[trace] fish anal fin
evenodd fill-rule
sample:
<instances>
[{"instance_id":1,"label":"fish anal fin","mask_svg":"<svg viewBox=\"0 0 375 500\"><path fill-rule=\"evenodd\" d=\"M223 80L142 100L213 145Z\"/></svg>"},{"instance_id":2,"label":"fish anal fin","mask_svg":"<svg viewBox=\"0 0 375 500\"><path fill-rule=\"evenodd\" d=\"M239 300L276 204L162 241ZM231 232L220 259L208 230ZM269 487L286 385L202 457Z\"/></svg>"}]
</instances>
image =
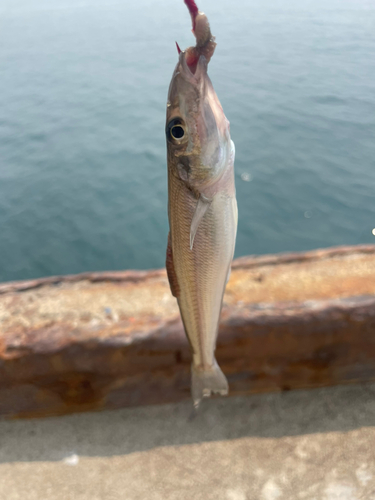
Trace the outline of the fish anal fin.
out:
<instances>
[{"instance_id":1,"label":"fish anal fin","mask_svg":"<svg viewBox=\"0 0 375 500\"><path fill-rule=\"evenodd\" d=\"M168 241L166 255L166 269L172 295L177 298L180 291L174 267L173 258L173 254L172 250L170 232L168 235Z\"/></svg>"},{"instance_id":2,"label":"fish anal fin","mask_svg":"<svg viewBox=\"0 0 375 500\"><path fill-rule=\"evenodd\" d=\"M190 232L190 250L192 250L196 233L199 226L203 218L209 207L212 200L208 198L201 194L199 197L194 215L191 223Z\"/></svg>"},{"instance_id":3,"label":"fish anal fin","mask_svg":"<svg viewBox=\"0 0 375 500\"><path fill-rule=\"evenodd\" d=\"M231 274L231 266L229 266L229 267L226 280L226 286L230 278Z\"/></svg>"}]
</instances>

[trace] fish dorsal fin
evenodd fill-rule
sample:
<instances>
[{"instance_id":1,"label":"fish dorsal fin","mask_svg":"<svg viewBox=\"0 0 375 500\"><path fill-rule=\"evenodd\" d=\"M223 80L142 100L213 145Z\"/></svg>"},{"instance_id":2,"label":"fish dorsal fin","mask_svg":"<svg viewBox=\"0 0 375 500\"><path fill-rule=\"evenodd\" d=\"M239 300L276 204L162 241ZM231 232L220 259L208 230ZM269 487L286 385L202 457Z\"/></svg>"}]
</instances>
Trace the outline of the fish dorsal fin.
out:
<instances>
[{"instance_id":1,"label":"fish dorsal fin","mask_svg":"<svg viewBox=\"0 0 375 500\"><path fill-rule=\"evenodd\" d=\"M212 199L207 198L201 194L198 200L195 212L191 223L190 232L190 248L192 251L195 236L198 228L204 216L212 201Z\"/></svg>"},{"instance_id":2,"label":"fish dorsal fin","mask_svg":"<svg viewBox=\"0 0 375 500\"><path fill-rule=\"evenodd\" d=\"M174 267L173 256L171 241L170 232L168 235L168 242L166 256L166 269L172 295L178 299L180 291L177 278Z\"/></svg>"}]
</instances>

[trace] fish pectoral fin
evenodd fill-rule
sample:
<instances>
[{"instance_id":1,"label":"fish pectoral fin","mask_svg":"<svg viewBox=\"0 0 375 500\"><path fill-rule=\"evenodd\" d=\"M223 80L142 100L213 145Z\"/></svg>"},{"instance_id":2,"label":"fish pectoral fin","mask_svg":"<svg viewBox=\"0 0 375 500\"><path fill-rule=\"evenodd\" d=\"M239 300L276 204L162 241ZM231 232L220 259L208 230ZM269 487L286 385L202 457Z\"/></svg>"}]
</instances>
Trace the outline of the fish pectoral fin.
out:
<instances>
[{"instance_id":1,"label":"fish pectoral fin","mask_svg":"<svg viewBox=\"0 0 375 500\"><path fill-rule=\"evenodd\" d=\"M177 298L179 295L179 291L180 291L174 267L173 256L170 233L168 235L168 241L166 255L166 269L172 295Z\"/></svg>"},{"instance_id":2,"label":"fish pectoral fin","mask_svg":"<svg viewBox=\"0 0 375 500\"><path fill-rule=\"evenodd\" d=\"M202 220L212 201L212 199L207 198L201 194L198 200L195 212L191 223L190 232L190 250L192 250L195 236L198 228Z\"/></svg>"}]
</instances>

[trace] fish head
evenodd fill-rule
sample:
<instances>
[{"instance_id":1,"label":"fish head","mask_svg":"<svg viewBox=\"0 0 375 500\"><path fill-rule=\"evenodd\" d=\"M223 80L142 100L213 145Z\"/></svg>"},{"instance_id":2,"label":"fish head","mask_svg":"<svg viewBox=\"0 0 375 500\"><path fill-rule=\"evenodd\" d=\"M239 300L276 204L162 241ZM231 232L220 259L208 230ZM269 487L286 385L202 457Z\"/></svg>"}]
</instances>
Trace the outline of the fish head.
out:
<instances>
[{"instance_id":1,"label":"fish head","mask_svg":"<svg viewBox=\"0 0 375 500\"><path fill-rule=\"evenodd\" d=\"M169 163L174 173L192 188L201 191L215 183L221 176L228 162L228 156L231 152L231 144L229 128L229 123L224 114L207 72L207 54L200 53L198 60L191 63L192 55L189 49L179 54L179 60L170 83L167 106L166 134ZM210 47L211 56L216 45L212 39L214 45Z\"/></svg>"}]
</instances>

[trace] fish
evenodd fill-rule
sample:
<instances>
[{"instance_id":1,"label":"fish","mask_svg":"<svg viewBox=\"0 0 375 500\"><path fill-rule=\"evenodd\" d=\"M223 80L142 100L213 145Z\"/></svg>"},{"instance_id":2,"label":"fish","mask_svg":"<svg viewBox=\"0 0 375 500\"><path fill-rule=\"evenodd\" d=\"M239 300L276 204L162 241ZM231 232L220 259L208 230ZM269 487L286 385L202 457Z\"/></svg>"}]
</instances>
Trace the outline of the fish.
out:
<instances>
[{"instance_id":1,"label":"fish","mask_svg":"<svg viewBox=\"0 0 375 500\"><path fill-rule=\"evenodd\" d=\"M191 378L191 391L194 407L198 407L202 399L213 394L228 395L228 383L215 358L216 341L225 288L229 278L235 247L238 217L234 173L235 148L230 135L230 126L207 72L208 64L215 51L216 43L206 15L199 10L194 0L184 0L191 16L196 45L182 51L176 42L178 53L178 60L169 86L166 116L166 130L168 181L168 207L169 229L166 257L167 273L172 294L176 297L185 331L192 353Z\"/></svg>"}]
</instances>

